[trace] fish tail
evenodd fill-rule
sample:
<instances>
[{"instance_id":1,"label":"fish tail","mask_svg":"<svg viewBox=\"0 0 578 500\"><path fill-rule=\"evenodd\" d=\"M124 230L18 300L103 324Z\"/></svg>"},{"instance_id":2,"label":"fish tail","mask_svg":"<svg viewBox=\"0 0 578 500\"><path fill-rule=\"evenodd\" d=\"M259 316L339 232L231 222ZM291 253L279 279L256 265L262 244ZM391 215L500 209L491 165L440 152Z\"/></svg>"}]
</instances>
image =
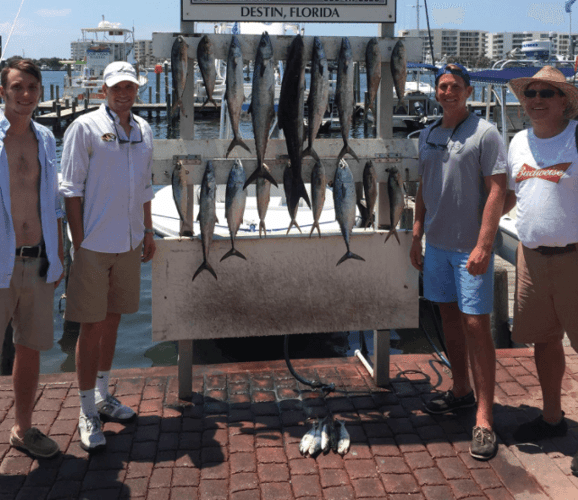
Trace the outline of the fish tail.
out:
<instances>
[{"instance_id":1,"label":"fish tail","mask_svg":"<svg viewBox=\"0 0 578 500\"><path fill-rule=\"evenodd\" d=\"M221 261L222 261L229 257L233 256L233 255L241 258L245 260L247 260L245 256L240 252L233 247L232 248L232 249L224 255L221 259Z\"/></svg>"},{"instance_id":2,"label":"fish tail","mask_svg":"<svg viewBox=\"0 0 578 500\"><path fill-rule=\"evenodd\" d=\"M254 170L254 171L248 178L245 183L243 188L245 189L260 176L259 175L260 168L258 168Z\"/></svg>"},{"instance_id":3,"label":"fish tail","mask_svg":"<svg viewBox=\"0 0 578 500\"><path fill-rule=\"evenodd\" d=\"M211 97L212 98L208 98L206 102L210 102L215 106L213 107L218 108L218 106L214 99Z\"/></svg>"},{"instance_id":4,"label":"fish tail","mask_svg":"<svg viewBox=\"0 0 578 500\"><path fill-rule=\"evenodd\" d=\"M319 223L318 221L314 221L313 225L312 226L310 234L310 238L311 238L313 233L315 229L316 228L317 228L319 236L321 239L321 235Z\"/></svg>"},{"instance_id":5,"label":"fish tail","mask_svg":"<svg viewBox=\"0 0 578 500\"><path fill-rule=\"evenodd\" d=\"M295 191L297 199L295 200L295 204L297 204L299 199L302 198L304 199L310 209L311 209L311 203L303 181L302 179L298 179Z\"/></svg>"},{"instance_id":6,"label":"fish tail","mask_svg":"<svg viewBox=\"0 0 578 500\"><path fill-rule=\"evenodd\" d=\"M289 234L289 232L291 229L293 225L298 229L301 234L302 232L302 231L297 222L295 219L292 219L289 226L286 234Z\"/></svg>"},{"instance_id":7,"label":"fish tail","mask_svg":"<svg viewBox=\"0 0 578 500\"><path fill-rule=\"evenodd\" d=\"M204 270L208 270L214 277L217 281L217 276L214 270L210 264L205 260L199 267L195 273L192 279L192 281Z\"/></svg>"},{"instance_id":8,"label":"fish tail","mask_svg":"<svg viewBox=\"0 0 578 500\"><path fill-rule=\"evenodd\" d=\"M338 262L336 265L337 266L346 260L351 259L351 258L363 261L365 261L365 259L358 255L353 253L352 252L348 250Z\"/></svg>"},{"instance_id":9,"label":"fish tail","mask_svg":"<svg viewBox=\"0 0 578 500\"><path fill-rule=\"evenodd\" d=\"M384 242L384 244L385 244L392 234L393 234L398 242L399 246L401 244L400 241L399 237L397 233L396 228L392 228L388 233Z\"/></svg>"},{"instance_id":10,"label":"fish tail","mask_svg":"<svg viewBox=\"0 0 578 500\"><path fill-rule=\"evenodd\" d=\"M228 156L233 149L237 146L241 146L242 147L249 152L251 152L251 151L248 146L244 143L242 139L238 138L234 138L231 142L226 153L226 158L228 158Z\"/></svg>"},{"instance_id":11,"label":"fish tail","mask_svg":"<svg viewBox=\"0 0 578 500\"><path fill-rule=\"evenodd\" d=\"M276 181L269 171L262 166L261 166L259 170L258 171L260 176L266 179L270 182L276 187L278 187L278 185Z\"/></svg>"},{"instance_id":12,"label":"fish tail","mask_svg":"<svg viewBox=\"0 0 578 500\"><path fill-rule=\"evenodd\" d=\"M346 154L350 154L356 161L360 161L356 154L351 148L348 144L344 144L344 145L338 157L338 163Z\"/></svg>"},{"instance_id":13,"label":"fish tail","mask_svg":"<svg viewBox=\"0 0 578 500\"><path fill-rule=\"evenodd\" d=\"M312 145L309 145L303 152L301 158L305 158L307 156L312 156L317 162L321 162L321 161L318 155L314 149L313 150Z\"/></svg>"},{"instance_id":14,"label":"fish tail","mask_svg":"<svg viewBox=\"0 0 578 500\"><path fill-rule=\"evenodd\" d=\"M263 220L261 220L259 224L259 235L261 239L261 232L263 231L264 236L266 237L266 230L265 221Z\"/></svg>"}]
</instances>

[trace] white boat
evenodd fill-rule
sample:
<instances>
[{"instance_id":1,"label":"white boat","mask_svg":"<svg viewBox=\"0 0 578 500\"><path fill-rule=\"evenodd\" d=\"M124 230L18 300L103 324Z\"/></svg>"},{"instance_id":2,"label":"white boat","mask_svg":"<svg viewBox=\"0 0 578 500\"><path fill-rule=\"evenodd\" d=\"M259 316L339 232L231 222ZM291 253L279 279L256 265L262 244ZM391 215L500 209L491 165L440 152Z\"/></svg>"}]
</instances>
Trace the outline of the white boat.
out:
<instances>
[{"instance_id":1,"label":"white boat","mask_svg":"<svg viewBox=\"0 0 578 500\"><path fill-rule=\"evenodd\" d=\"M63 61L70 66L75 66L65 78L64 84L63 97L77 98L81 100L88 98L91 103L104 102L104 95L102 91L104 70L109 63L116 61L123 61L132 62L128 59L134 55L134 30L120 27L120 23L112 23L104 20L104 15L103 19L96 28L81 28L82 36L77 42L84 52L84 58L74 61ZM137 68L137 72L139 83L139 94L143 93L148 85L148 79L146 71L142 72Z\"/></svg>"}]
</instances>

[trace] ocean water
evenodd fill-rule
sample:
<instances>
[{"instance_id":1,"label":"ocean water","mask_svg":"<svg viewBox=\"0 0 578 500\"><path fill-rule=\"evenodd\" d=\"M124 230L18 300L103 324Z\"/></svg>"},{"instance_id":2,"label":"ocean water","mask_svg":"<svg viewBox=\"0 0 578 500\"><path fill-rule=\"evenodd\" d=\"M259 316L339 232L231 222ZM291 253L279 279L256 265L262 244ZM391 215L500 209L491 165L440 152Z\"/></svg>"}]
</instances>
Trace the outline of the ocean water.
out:
<instances>
[{"instance_id":1,"label":"ocean water","mask_svg":"<svg viewBox=\"0 0 578 500\"><path fill-rule=\"evenodd\" d=\"M178 350L176 342L153 342L151 324L151 263L141 265L141 282L140 309L136 314L124 315L120 324L113 369L176 365ZM265 337L253 339L227 339L211 341L196 341L194 347L194 363L199 364L226 362L283 359L283 337ZM335 332L324 334L304 334L291 336L289 343L291 359L301 358L353 356L355 350L361 347L365 338L369 354L373 353L373 337L370 332ZM64 283L56 289L54 304L54 347L41 355L41 373L74 372L74 352L76 337L64 331L63 313L65 305ZM391 331L391 353L424 353L433 351L423 332L416 330ZM195 120L195 133L202 138L218 138L218 117ZM168 130L166 116L151 119L150 123L155 139L175 137L175 133ZM45 89L45 99L49 98L50 84L59 85L61 97L65 72L49 72L43 72L43 82ZM362 120L358 120L352 127L352 136L360 138L365 136ZM244 137L252 136L250 118L245 118L241 125ZM62 137L56 136L58 160L62 150ZM164 75L161 80L161 101L165 102ZM154 74L149 73L150 83L153 87L154 100ZM149 92L145 91L143 100L147 103ZM366 82L362 74L362 92Z\"/></svg>"}]
</instances>

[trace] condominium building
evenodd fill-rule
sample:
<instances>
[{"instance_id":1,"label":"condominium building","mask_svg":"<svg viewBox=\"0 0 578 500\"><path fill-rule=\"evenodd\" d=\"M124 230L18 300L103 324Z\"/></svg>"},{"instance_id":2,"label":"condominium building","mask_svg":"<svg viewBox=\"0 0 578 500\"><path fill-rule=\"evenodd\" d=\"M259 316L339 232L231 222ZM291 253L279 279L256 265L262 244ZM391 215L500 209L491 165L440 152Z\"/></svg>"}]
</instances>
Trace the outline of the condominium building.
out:
<instances>
[{"instance_id":1,"label":"condominium building","mask_svg":"<svg viewBox=\"0 0 578 500\"><path fill-rule=\"evenodd\" d=\"M158 63L162 63L162 60L153 56L153 47L152 40L136 40L134 50L134 57L137 62L143 67L150 68L154 67Z\"/></svg>"},{"instance_id":2,"label":"condominium building","mask_svg":"<svg viewBox=\"0 0 578 500\"><path fill-rule=\"evenodd\" d=\"M159 62L163 62L153 56L152 44L152 40L135 40L134 45L134 53L128 55L130 59L131 55L142 67L150 68L155 66ZM76 61L85 59L87 49L98 44L93 41L75 41L71 43L71 59ZM107 44L113 52L116 60L126 59L126 54L130 49L130 44L120 43L114 44Z\"/></svg>"}]
</instances>

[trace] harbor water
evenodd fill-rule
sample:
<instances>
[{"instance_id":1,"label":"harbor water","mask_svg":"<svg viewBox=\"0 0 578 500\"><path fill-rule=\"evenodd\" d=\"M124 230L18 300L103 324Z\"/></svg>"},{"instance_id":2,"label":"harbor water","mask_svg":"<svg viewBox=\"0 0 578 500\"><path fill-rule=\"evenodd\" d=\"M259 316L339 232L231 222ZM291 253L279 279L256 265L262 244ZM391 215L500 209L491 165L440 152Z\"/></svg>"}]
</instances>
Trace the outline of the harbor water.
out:
<instances>
[{"instance_id":1,"label":"harbor water","mask_svg":"<svg viewBox=\"0 0 578 500\"><path fill-rule=\"evenodd\" d=\"M113 369L176 365L178 350L176 342L153 342L151 326L151 263L142 264L141 279L140 308L136 314L124 315L120 324ZM250 338L195 341L194 348L194 364L283 359L283 337ZM372 355L373 337L371 332L333 332L335 333L293 335L289 341L291 358L327 358L354 355L355 350L363 347L362 336L366 339L368 351ZM43 353L41 357L41 373L74 372L74 353L76 338L66 338L63 334L63 312L66 304L64 285L60 284L55 293L54 308L54 345L52 349ZM391 331L391 353L432 353L433 349L420 329ZM219 132L218 115L210 118L197 119L195 123L195 135L200 138L218 138ZM65 71L43 71L43 83L45 90L45 98L49 99L50 85L59 85L61 97ZM172 138L179 134L168 130L166 115L149 121L156 139ZM352 137L364 138L363 119L358 119L352 128ZM253 135L250 119L245 117L241 125L241 133L246 137ZM62 136L56 136L58 161L62 151ZM161 102L165 102L164 75L161 75ZM149 84L153 86L152 96L155 103L154 74L149 72ZM143 101L148 102L149 90L143 93ZM364 75L362 75L362 96L364 89ZM156 191L163 186L156 186Z\"/></svg>"}]
</instances>

